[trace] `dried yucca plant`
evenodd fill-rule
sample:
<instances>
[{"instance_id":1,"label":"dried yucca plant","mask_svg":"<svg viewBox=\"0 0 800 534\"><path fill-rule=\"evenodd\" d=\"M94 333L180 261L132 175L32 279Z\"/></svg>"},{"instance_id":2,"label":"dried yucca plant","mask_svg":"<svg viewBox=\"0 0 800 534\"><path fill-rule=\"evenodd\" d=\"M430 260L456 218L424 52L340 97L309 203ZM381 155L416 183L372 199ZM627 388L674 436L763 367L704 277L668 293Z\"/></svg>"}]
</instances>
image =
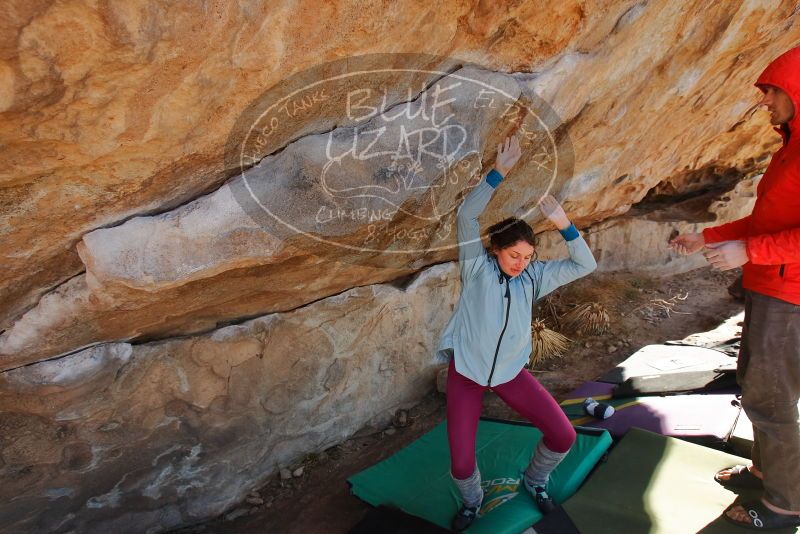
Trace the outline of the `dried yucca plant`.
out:
<instances>
[{"instance_id":1,"label":"dried yucca plant","mask_svg":"<svg viewBox=\"0 0 800 534\"><path fill-rule=\"evenodd\" d=\"M560 310L563 306L560 295L557 291L552 293L551 293L537 303L537 311L536 315L541 318L546 320L557 329L561 329L561 314Z\"/></svg>"},{"instance_id":2,"label":"dried yucca plant","mask_svg":"<svg viewBox=\"0 0 800 534\"><path fill-rule=\"evenodd\" d=\"M570 339L563 335L546 327L545 322L539 319L535 319L532 324L532 351L528 367L532 368L538 363L547 359L558 357L562 356L568 347Z\"/></svg>"},{"instance_id":3,"label":"dried yucca plant","mask_svg":"<svg viewBox=\"0 0 800 534\"><path fill-rule=\"evenodd\" d=\"M564 323L572 330L582 335L594 335L601 334L607 331L610 325L610 317L605 307L601 304L596 302L580 304L565 314L564 319Z\"/></svg>"}]
</instances>

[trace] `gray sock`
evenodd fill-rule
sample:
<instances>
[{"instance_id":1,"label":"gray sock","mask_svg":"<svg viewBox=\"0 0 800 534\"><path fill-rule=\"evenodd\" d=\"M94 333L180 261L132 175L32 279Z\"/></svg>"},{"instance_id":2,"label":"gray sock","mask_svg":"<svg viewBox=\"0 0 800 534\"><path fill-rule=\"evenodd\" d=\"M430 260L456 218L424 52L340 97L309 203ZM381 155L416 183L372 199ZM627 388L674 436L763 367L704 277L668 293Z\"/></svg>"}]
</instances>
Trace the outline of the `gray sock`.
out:
<instances>
[{"instance_id":1,"label":"gray sock","mask_svg":"<svg viewBox=\"0 0 800 534\"><path fill-rule=\"evenodd\" d=\"M481 482L481 477L477 465L472 475L465 479L457 479L451 475L451 477L458 488L462 496L463 504L468 507L479 507L483 498L483 491L480 484Z\"/></svg>"},{"instance_id":2,"label":"gray sock","mask_svg":"<svg viewBox=\"0 0 800 534\"><path fill-rule=\"evenodd\" d=\"M532 487L539 486L546 486L550 474L569 452L565 452L561 453L552 451L544 445L543 441L540 441L530 462L524 473L524 478L527 485Z\"/></svg>"}]
</instances>

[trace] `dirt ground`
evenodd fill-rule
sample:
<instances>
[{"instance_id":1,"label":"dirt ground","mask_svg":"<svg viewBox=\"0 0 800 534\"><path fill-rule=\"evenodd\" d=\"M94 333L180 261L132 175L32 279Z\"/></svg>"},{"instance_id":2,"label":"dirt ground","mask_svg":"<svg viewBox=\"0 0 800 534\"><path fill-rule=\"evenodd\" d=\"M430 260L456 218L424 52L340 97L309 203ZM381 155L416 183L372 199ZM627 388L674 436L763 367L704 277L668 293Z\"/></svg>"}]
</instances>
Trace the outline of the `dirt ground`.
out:
<instances>
[{"instance_id":1,"label":"dirt ground","mask_svg":"<svg viewBox=\"0 0 800 534\"><path fill-rule=\"evenodd\" d=\"M573 342L563 357L540 362L531 372L559 400L582 383L595 379L645 345L684 338L694 333L711 330L743 310L743 305L728 294L727 289L739 272L718 273L705 268L684 274L659 278L633 273L595 274L562 288L551 300L555 308L563 311L579 303L593 301L605 305L611 319L610 331L602 335L583 336L567 333ZM183 534L199 532L219 534L302 533L345 533L358 523L369 506L350 494L346 481L348 477L388 457L444 420L445 400L443 395L434 391L406 413L406 421L396 416L394 425L382 430L365 429L349 440L318 455L310 456L290 470L302 469L302 473L285 481L275 477L227 514L209 522L175 531ZM521 418L490 392L484 399L484 416L512 419ZM547 317L547 309L539 309Z\"/></svg>"}]
</instances>

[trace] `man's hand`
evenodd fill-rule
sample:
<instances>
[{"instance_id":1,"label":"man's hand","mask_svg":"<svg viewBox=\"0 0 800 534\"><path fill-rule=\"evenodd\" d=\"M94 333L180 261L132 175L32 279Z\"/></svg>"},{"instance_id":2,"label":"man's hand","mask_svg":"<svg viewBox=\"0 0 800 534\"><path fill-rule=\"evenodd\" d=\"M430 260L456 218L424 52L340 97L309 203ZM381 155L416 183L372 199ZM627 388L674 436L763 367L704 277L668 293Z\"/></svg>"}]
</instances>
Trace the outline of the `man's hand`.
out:
<instances>
[{"instance_id":1,"label":"man's hand","mask_svg":"<svg viewBox=\"0 0 800 534\"><path fill-rule=\"evenodd\" d=\"M518 138L515 135L510 138L506 138L504 143L498 144L495 168L505 178L520 158L521 154L521 149Z\"/></svg>"},{"instance_id":2,"label":"man's hand","mask_svg":"<svg viewBox=\"0 0 800 534\"><path fill-rule=\"evenodd\" d=\"M704 252L704 256L714 269L722 271L729 270L743 265L749 261L745 241L740 240L729 241L711 244L707 246L710 250Z\"/></svg>"},{"instance_id":3,"label":"man's hand","mask_svg":"<svg viewBox=\"0 0 800 534\"><path fill-rule=\"evenodd\" d=\"M546 195L541 198L537 204L543 213L550 221L554 223L559 230L563 230L569 227L571 223L562 207L556 199L551 195Z\"/></svg>"},{"instance_id":4,"label":"man's hand","mask_svg":"<svg viewBox=\"0 0 800 534\"><path fill-rule=\"evenodd\" d=\"M689 233L679 235L669 242L669 248L678 252L683 255L687 255L695 253L702 249L705 244L705 240L702 233Z\"/></svg>"}]
</instances>

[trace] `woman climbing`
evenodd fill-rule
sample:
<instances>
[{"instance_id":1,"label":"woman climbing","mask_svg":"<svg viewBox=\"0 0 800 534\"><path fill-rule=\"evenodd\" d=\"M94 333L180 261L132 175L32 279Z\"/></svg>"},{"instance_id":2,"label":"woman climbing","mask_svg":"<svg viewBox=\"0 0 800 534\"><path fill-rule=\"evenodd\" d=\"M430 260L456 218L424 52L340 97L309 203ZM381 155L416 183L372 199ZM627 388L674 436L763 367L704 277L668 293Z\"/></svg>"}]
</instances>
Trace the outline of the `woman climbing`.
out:
<instances>
[{"instance_id":1,"label":"woman climbing","mask_svg":"<svg viewBox=\"0 0 800 534\"><path fill-rule=\"evenodd\" d=\"M447 427L451 458L451 475L462 496L462 505L452 523L454 531L463 531L477 518L483 497L480 473L476 464L475 444L483 393L490 388L506 403L541 430L543 436L522 476L524 485L544 514L555 506L547 491L548 476L567 454L577 436L568 419L554 399L524 367L530 356L533 303L555 289L593 271L597 265L588 246L557 201L550 195L543 197L538 204L543 213L559 230L567 243L570 259L551 261L534 261L536 242L532 229L525 221L511 217L489 228L490 250L485 249L481 242L478 218L490 200L495 189L521 157L519 139L512 137L499 146L495 167L467 196L458 210L457 223L460 271L462 287L458 305L444 331L438 349L450 358L447 385Z\"/></svg>"}]
</instances>

